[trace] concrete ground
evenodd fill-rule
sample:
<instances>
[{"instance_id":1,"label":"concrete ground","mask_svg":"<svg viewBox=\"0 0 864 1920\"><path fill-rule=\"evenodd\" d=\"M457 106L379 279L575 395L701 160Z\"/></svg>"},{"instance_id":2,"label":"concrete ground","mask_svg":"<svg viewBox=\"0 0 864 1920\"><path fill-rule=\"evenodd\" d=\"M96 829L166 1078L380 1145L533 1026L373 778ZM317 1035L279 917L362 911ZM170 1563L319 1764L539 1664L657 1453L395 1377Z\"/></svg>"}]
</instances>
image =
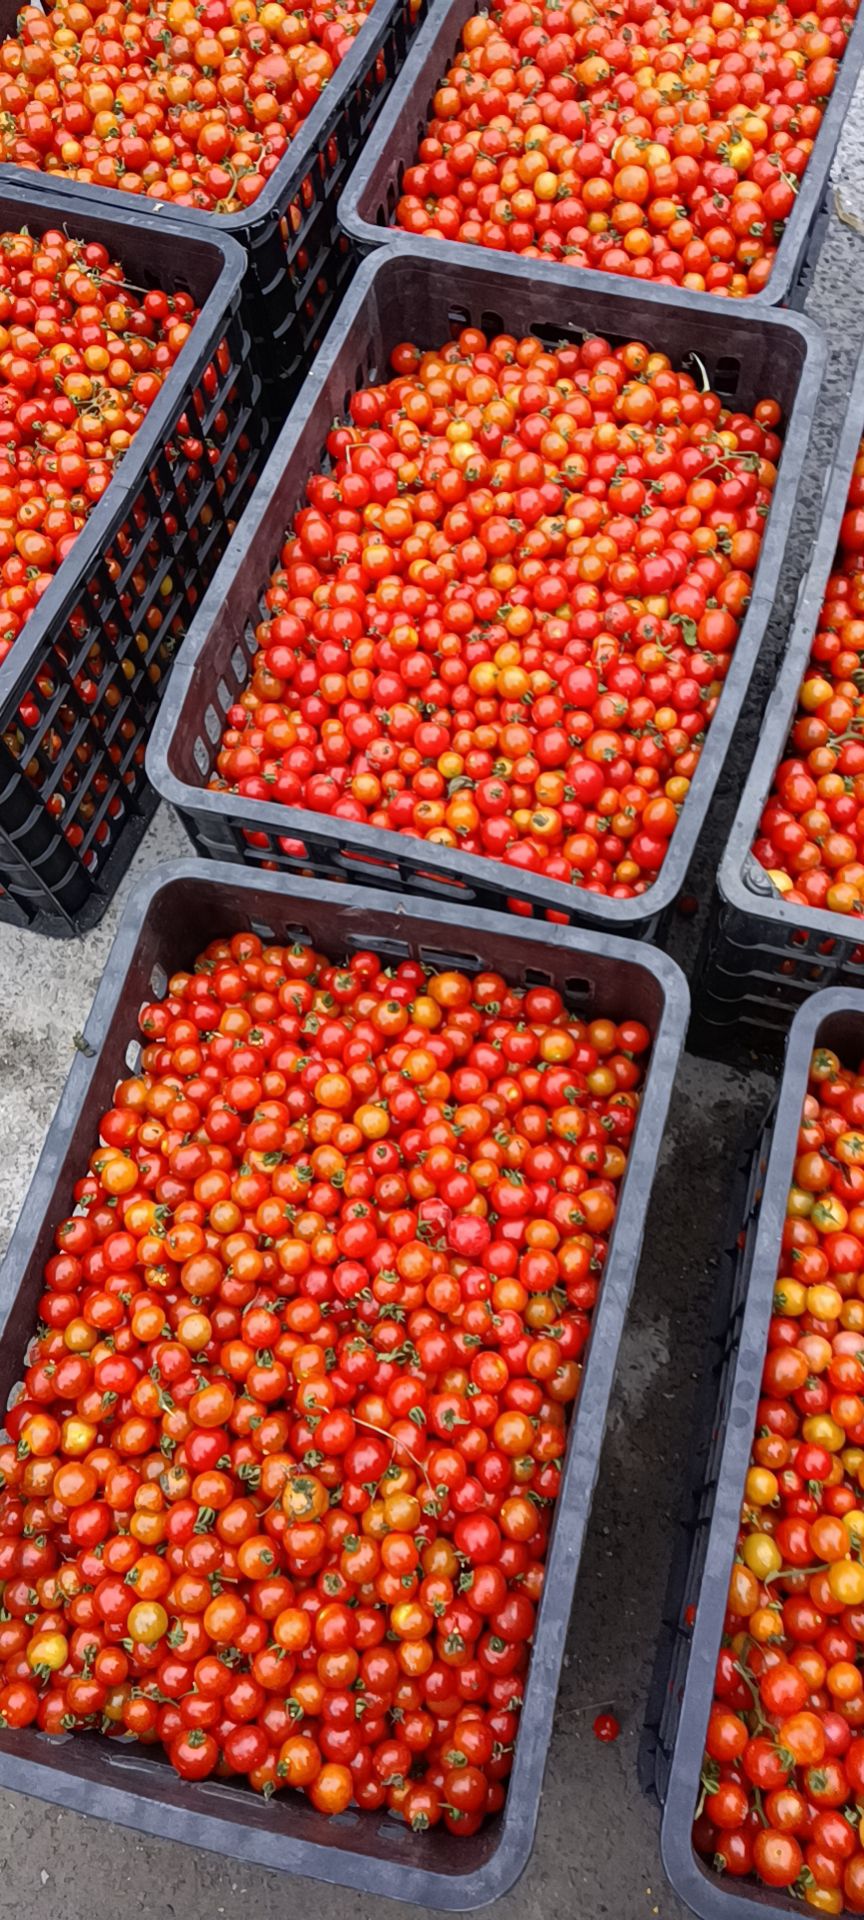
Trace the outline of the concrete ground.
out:
<instances>
[{"instance_id":1,"label":"concrete ground","mask_svg":"<svg viewBox=\"0 0 864 1920\"><path fill-rule=\"evenodd\" d=\"M622 1346L592 1517L579 1576L533 1858L519 1886L497 1906L500 1920L556 1920L568 1914L583 1920L681 1920L685 1911L665 1881L659 1860L657 1811L637 1785L636 1757L664 1597L673 1525L679 1506L716 1257L725 1224L730 1183L741 1147L755 1136L774 1082L759 1065L740 1071L687 1055L682 1062L646 1233L644 1253ZM277 1920L301 1908L306 1920L366 1920L384 1911L384 1902L274 1875L57 1810L19 1794L0 1795L0 1920L129 1920L144 1914L151 1920L241 1920ZM161 809L104 924L80 943L56 943L0 927L0 1252L8 1240L100 975L123 901L136 874L188 850L178 823ZM832 354L781 591L754 692L690 878L701 907L697 918L676 921L668 945L677 958L692 966L711 885L816 520L823 482L864 331L864 197L864 84L850 113L834 174L847 220L832 219L807 310L829 332ZM623 1727L617 1744L601 1747L590 1730L597 1711L613 1707ZM393 1920L410 1910L386 1903Z\"/></svg>"}]
</instances>

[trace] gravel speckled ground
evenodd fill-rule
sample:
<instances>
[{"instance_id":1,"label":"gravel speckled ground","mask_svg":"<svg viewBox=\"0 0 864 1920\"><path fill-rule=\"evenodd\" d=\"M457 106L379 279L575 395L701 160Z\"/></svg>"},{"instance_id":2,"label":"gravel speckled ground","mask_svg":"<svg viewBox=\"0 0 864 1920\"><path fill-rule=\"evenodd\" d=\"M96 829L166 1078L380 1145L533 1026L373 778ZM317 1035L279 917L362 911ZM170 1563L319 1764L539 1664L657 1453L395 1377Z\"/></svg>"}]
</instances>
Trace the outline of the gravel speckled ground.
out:
<instances>
[{"instance_id":1,"label":"gravel speckled ground","mask_svg":"<svg viewBox=\"0 0 864 1920\"><path fill-rule=\"evenodd\" d=\"M636 1783L636 1754L665 1590L670 1534L685 1464L715 1258L725 1223L729 1185L741 1146L754 1136L770 1095L772 1078L761 1070L741 1071L686 1056L680 1074L611 1408L594 1508L578 1586L533 1859L519 1887L498 1905L501 1920L555 1920L568 1913L582 1920L682 1920L684 1910L667 1886L659 1862L656 1811ZM272 1875L52 1809L20 1794L0 1796L0 1920L132 1920L133 1916L278 1920L301 1905L307 1920L368 1920L384 1903ZM121 906L137 873L188 850L184 835L163 808L103 925L81 943L50 943L0 927L0 1250L6 1244L97 984ZM709 890L818 515L823 483L864 330L864 237L835 217L830 226L807 309L829 332L832 354L774 621L745 718L690 879L703 908L696 920L677 922L668 944L685 965L693 961ZM834 171L842 206L864 224L864 85L851 110ZM624 1731L614 1746L598 1746L590 1726L599 1707L614 1706Z\"/></svg>"}]
</instances>

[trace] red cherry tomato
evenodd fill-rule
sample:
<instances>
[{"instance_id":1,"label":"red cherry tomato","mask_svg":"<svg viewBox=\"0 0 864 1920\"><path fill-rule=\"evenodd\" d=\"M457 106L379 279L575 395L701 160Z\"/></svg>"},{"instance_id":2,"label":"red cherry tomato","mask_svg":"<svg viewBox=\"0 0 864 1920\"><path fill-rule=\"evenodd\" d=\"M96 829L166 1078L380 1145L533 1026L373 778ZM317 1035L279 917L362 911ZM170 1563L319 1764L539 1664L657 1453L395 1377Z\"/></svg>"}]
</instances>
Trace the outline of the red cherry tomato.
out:
<instances>
[{"instance_id":1,"label":"red cherry tomato","mask_svg":"<svg viewBox=\"0 0 864 1920\"><path fill-rule=\"evenodd\" d=\"M728 672L750 592L777 473L779 408L770 400L740 414L637 341L615 347L599 338L547 351L539 341L467 329L432 356L403 341L392 354L392 378L353 395L348 426L336 425L327 440L331 472L314 476L266 587L251 680L229 712L211 784L219 790L305 808L334 820L386 829L511 868L516 905L521 875L538 876L620 899L650 891L662 867ZM418 1104L434 1077L434 1051L413 1050L400 1102ZM480 1215L447 1227L451 1248L480 1259L488 1224ZM515 1224L526 1203L516 1168L496 1184L494 1210ZM530 1064L537 1050L531 1038L509 1042L513 1067ZM589 1066L590 1085L611 1089L608 1067L599 1058ZM619 1061L614 1076L626 1094L631 1069ZM459 1084L468 1088L474 1062L467 1062Z\"/></svg>"},{"instance_id":2,"label":"red cherry tomato","mask_svg":"<svg viewBox=\"0 0 864 1920\"><path fill-rule=\"evenodd\" d=\"M642 1021L573 1014L557 989L356 951L341 964L302 944L283 946L243 931L216 941L140 1012L141 1065L121 1079L91 1143L80 1141L81 1170L44 1271L44 1301L68 1300L61 1323L40 1317L0 1453L0 1713L6 1725L56 1734L98 1725L106 1737L162 1745L181 1780L243 1778L256 1792L302 1791L320 1814L390 1811L417 1831L440 1824L465 1837L500 1810L506 1796L572 1405L615 1215L652 1032ZM493 1206L499 1188L519 1204Z\"/></svg>"}]
</instances>

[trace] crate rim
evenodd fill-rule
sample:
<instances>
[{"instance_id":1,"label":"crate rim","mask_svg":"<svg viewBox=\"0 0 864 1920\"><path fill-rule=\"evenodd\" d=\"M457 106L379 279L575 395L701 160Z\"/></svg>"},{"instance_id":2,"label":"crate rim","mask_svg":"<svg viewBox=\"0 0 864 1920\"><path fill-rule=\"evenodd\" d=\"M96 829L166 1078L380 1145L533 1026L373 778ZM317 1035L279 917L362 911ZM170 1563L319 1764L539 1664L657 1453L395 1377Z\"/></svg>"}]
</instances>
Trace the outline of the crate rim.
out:
<instances>
[{"instance_id":1,"label":"crate rim","mask_svg":"<svg viewBox=\"0 0 864 1920\"><path fill-rule=\"evenodd\" d=\"M716 1661L725 1617L729 1569L732 1563L761 1382L764 1339L775 1285L778 1251L795 1157L795 1148L810 1059L818 1030L833 1013L852 1012L864 1022L864 991L834 986L817 993L798 1010L791 1024L774 1113L773 1130L764 1177L723 1448L717 1472L715 1496L661 1823L660 1840L662 1864L673 1888L698 1920L775 1920L798 1911L797 1904L774 1902L782 1890L759 1888L712 1874L699 1865L691 1843L695 1791L701 1769L705 1732L713 1696Z\"/></svg>"},{"instance_id":2,"label":"crate rim","mask_svg":"<svg viewBox=\"0 0 864 1920\"><path fill-rule=\"evenodd\" d=\"M713 720L678 823L693 827L688 837L675 828L659 877L635 899L614 899L537 875L528 876L496 859L420 842L390 830L350 822L351 850L374 861L423 863L418 849L427 846L426 859L456 883L486 882L516 897L529 878L532 898L542 907L575 911L622 933L643 926L672 905L683 885L730 744L760 646L750 661L753 631L769 617L782 571L803 465L812 430L812 414L801 419L796 406L784 444L755 585ZM260 523L316 399L341 351L340 328L355 326L376 280L408 258L441 266L440 247L406 238L363 259L345 296L336 328L332 328L271 452L256 489L182 643L173 667L170 698L161 705L147 748L147 773L161 795L179 810L219 815L236 796L188 784L171 769L171 745L176 720L188 695L202 650L223 604L227 586ZM818 398L827 359L827 341L818 325L797 313L740 303L734 316L756 329L787 330L800 337L805 352L800 389L810 382ZM309 810L245 798L240 802L247 825L293 838L314 832L341 845L343 825ZM568 290L556 266L499 255L467 261L471 279L505 277L565 295ZM667 288L644 287L647 306L658 314L690 309L691 302ZM729 318L729 302L705 295L700 311L720 321ZM628 284L602 275L615 299L631 297ZM590 275L581 291L590 292Z\"/></svg>"},{"instance_id":3,"label":"crate rim","mask_svg":"<svg viewBox=\"0 0 864 1920\"><path fill-rule=\"evenodd\" d=\"M89 571L101 557L112 530L122 520L125 500L140 481L174 427L178 390L196 385L217 349L242 285L246 263L242 248L229 237L200 235L200 243L212 246L219 260L218 273L189 337L123 459L117 465L107 488L89 515L74 544L0 666L0 715L26 691L42 652L79 597ZM35 217L47 216L42 231L53 223L67 232L87 240L86 225L96 217L117 230L111 241L122 265L122 238L129 225L128 216L116 216L107 197L98 205L74 204L55 190L38 199L5 179L5 169L0 168L0 220L9 206L22 208L22 229ZM183 272L183 246L191 237L177 220L156 220L143 215L134 222L137 232L167 234L177 245L178 276Z\"/></svg>"},{"instance_id":4,"label":"crate rim","mask_svg":"<svg viewBox=\"0 0 864 1920\"><path fill-rule=\"evenodd\" d=\"M806 169L793 211L787 220L768 281L762 292L741 302L743 306L777 306L786 301L805 259L808 239L830 181L832 163L864 59L864 9L860 9L850 32L832 93ZM430 11L342 193L337 214L343 228L360 246L380 248L395 245L397 229L379 226L359 211L370 173L377 166L402 107L408 103L420 69L444 25L455 0L432 0ZM579 285L600 281L608 292L616 285L618 277L599 270L567 267L568 280ZM688 292L688 303L696 313L714 298L708 293ZM463 266L478 249L460 241L452 244ZM650 291L650 283L639 283L640 290ZM541 263L531 260L532 270Z\"/></svg>"},{"instance_id":5,"label":"crate rim","mask_svg":"<svg viewBox=\"0 0 864 1920\"><path fill-rule=\"evenodd\" d=\"M762 894L747 884L744 874L763 808L770 794L775 773L787 741L834 559L853 469L864 430L864 346L857 359L839 440L825 479L817 535L801 584L788 640L765 713L753 757L717 872L717 890L724 904L768 922L780 933L804 930L826 937L853 939L858 926L864 942L864 920L810 907L790 906L778 892Z\"/></svg>"},{"instance_id":6,"label":"crate rim","mask_svg":"<svg viewBox=\"0 0 864 1920\"><path fill-rule=\"evenodd\" d=\"M160 209L166 208L165 224L170 220L201 238L218 234L224 238L235 236L241 243L251 229L283 212L313 165L316 157L334 131L348 95L375 54L379 52L394 17L398 14L402 0L374 0L373 8L303 124L299 134L252 205L223 215L196 208L180 208L168 201L155 201L142 196L11 164L0 164L0 178L7 176L19 190L40 195L59 190L95 211L106 209L115 201L120 211L138 216L144 208L155 209L161 226Z\"/></svg>"},{"instance_id":7,"label":"crate rim","mask_svg":"<svg viewBox=\"0 0 864 1920\"><path fill-rule=\"evenodd\" d=\"M538 945L569 948L577 956L615 961L654 976L663 999L604 1278L595 1310L581 1390L574 1411L558 1512L568 1524L554 1528L509 1793L501 1819L501 1840L487 1862L468 1874L446 1874L398 1860L381 1862L364 1854L227 1823L217 1814L195 1815L194 1845L328 1883L461 1913L490 1903L514 1885L531 1854L574 1587L600 1459L599 1442L590 1456L579 1457L579 1436L603 1429L620 1339L636 1273L650 1196L689 1011L688 985L679 966L658 949L590 930L488 915L473 929L465 910L416 895L401 900L384 891L292 878L287 888L282 876L192 858L159 864L136 886L126 906L82 1035L87 1051L76 1053L0 1271L0 1338L27 1273L32 1245L49 1204L65 1145L71 1139L108 1030L119 984L133 962L140 925L166 889L184 883L223 888L235 911L243 895L324 902L356 914L359 927L372 911L380 911L409 928L412 920L434 917L437 924ZM137 1795L133 1789L96 1784L66 1769L48 1769L0 1745L0 1784L172 1839L190 1839L186 1810Z\"/></svg>"}]
</instances>

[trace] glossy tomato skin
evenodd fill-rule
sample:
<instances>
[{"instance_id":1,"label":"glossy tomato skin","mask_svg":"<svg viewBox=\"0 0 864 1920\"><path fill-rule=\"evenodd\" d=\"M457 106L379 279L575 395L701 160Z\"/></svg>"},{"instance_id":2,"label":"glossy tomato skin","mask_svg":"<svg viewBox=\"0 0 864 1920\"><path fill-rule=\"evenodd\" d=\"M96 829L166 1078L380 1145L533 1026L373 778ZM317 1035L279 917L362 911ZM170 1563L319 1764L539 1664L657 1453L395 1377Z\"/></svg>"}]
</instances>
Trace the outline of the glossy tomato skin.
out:
<instances>
[{"instance_id":1,"label":"glossy tomato skin","mask_svg":"<svg viewBox=\"0 0 864 1920\"><path fill-rule=\"evenodd\" d=\"M864 509L860 504L864 474L864 453L859 449L850 486L848 508L841 522L839 542L784 758L777 769L771 793L763 811L753 851L781 894L794 905L816 906L841 915L859 916L862 912L864 872L864 754L858 737L862 698L856 676L860 659L858 648L864 635ZM864 1168L855 1149L844 1148L845 1179L837 1185L837 1196L847 1205L860 1201ZM818 1153L812 1167L818 1179Z\"/></svg>"},{"instance_id":2,"label":"glossy tomato skin","mask_svg":"<svg viewBox=\"0 0 864 1920\"><path fill-rule=\"evenodd\" d=\"M98 1725L107 1737L162 1744L181 1781L242 1778L257 1792L302 1791L321 1814L387 1810L418 1831L441 1823L458 1836L472 1833L504 1804L590 1307L585 1274L601 1279L628 1153L618 1114L636 1115L652 1034L642 1022L571 1014L558 991L356 951L340 964L302 944L278 947L242 931L212 945L140 1013L141 1067L119 1082L73 1194L86 1211L59 1222L43 1280L73 1301L62 1328L41 1322L0 1454L0 1712L6 1725L57 1734ZM597 1737L614 1738L618 1721L606 1714Z\"/></svg>"},{"instance_id":3,"label":"glossy tomato skin","mask_svg":"<svg viewBox=\"0 0 864 1920\"><path fill-rule=\"evenodd\" d=\"M302 807L335 822L375 827L511 868L515 896L532 876L626 900L646 894L663 868L729 669L749 600L781 452L779 405L765 398L746 416L637 341L615 346L601 337L547 351L539 341L468 329L433 353L401 341L391 356L391 378L352 396L349 425L334 427L326 442L332 473L313 476L267 587L250 682L228 714L211 782L215 789ZM566 1045L542 1058L531 1035L508 1040L511 1063L552 1077L566 1062ZM632 1064L619 1060L613 1071L621 1099L610 1118L618 1139L630 1137ZM517 1224L525 1196L510 1182L494 1194L494 1209ZM482 1255L483 1221L457 1224L466 1258ZM466 1099L483 1059L470 1049L459 1074Z\"/></svg>"},{"instance_id":4,"label":"glossy tomato skin","mask_svg":"<svg viewBox=\"0 0 864 1920\"><path fill-rule=\"evenodd\" d=\"M578 0L576 6L527 19L520 5L504 4L468 17L460 45L431 101L432 114L413 165L406 168L393 220L406 232L645 281L738 298L763 294L845 50L855 8L842 3L817 17L796 4L769 9L753 0L723 19L675 9L670 0L628 10L625 28L618 13ZM670 585L665 567L656 568L658 592ZM630 495L624 475L618 492L625 512ZM736 503L733 480L724 492L723 505ZM497 453L496 424L483 445ZM645 417L641 401L634 403L634 421ZM508 551L506 529L501 528L500 550Z\"/></svg>"},{"instance_id":5,"label":"glossy tomato skin","mask_svg":"<svg viewBox=\"0 0 864 1920\"><path fill-rule=\"evenodd\" d=\"M864 1856L858 1830L858 1809L864 1790L864 1681L861 1662L864 1604L861 1415L856 1356L864 1326L864 1210L847 1191L847 1170L857 1165L863 1074L822 1047L813 1054L801 1119L763 1368L762 1394L745 1490L706 1746L702 1793L694 1826L694 1846L714 1854L717 1871L754 1876L767 1888L795 1887L818 1912L858 1911L864 1884Z\"/></svg>"},{"instance_id":6,"label":"glossy tomato skin","mask_svg":"<svg viewBox=\"0 0 864 1920\"><path fill-rule=\"evenodd\" d=\"M334 7L313 5L292 15L263 0L209 0L198 9L188 0L134 0L130 6L111 0L101 9L98 34L73 0L60 0L47 17L35 5L23 8L15 36L0 44L0 97L3 105L2 160L30 169L217 215L253 207L369 15L367 0L342 0ZM153 292L150 310L156 312L166 296Z\"/></svg>"},{"instance_id":7,"label":"glossy tomato skin","mask_svg":"<svg viewBox=\"0 0 864 1920\"><path fill-rule=\"evenodd\" d=\"M3 444L0 456L0 665L6 658L104 492L191 333L198 312L189 294L146 293L127 284L122 264L111 260L106 248L50 228L37 237L25 231L3 233L0 297ZM59 1252L46 1277L51 1299L46 1304L50 1324L62 1330L74 1313L73 1291L81 1277L76 1248L86 1252L85 1228L70 1229L68 1246ZM87 709L96 705L106 654L96 645L75 677L75 693ZM45 665L20 705L22 722L34 726L55 689L50 669ZM72 756L48 808L61 821L79 780L77 756ZM106 1140L119 1146L129 1136L127 1115L106 1114ZM66 831L71 844L78 845L95 807L90 800L79 804L76 823ZM48 734L45 748L56 761L61 751L60 735ZM194 446L184 419L178 441L184 455ZM101 1323L107 1332L112 1308L104 1306ZM138 571L134 582L143 594L145 583ZM98 797L102 775L92 789Z\"/></svg>"}]
</instances>

